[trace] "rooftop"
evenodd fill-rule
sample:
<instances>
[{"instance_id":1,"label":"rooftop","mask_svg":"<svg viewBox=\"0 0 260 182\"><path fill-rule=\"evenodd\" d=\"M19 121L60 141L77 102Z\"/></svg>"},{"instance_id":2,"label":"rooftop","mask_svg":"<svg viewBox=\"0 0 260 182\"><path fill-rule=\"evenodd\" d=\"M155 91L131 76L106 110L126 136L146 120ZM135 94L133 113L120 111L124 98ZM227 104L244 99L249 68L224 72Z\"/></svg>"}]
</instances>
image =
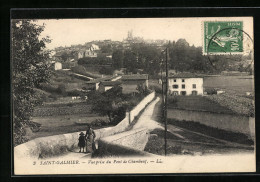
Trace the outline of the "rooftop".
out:
<instances>
[{"instance_id":1,"label":"rooftop","mask_svg":"<svg viewBox=\"0 0 260 182\"><path fill-rule=\"evenodd\" d=\"M169 78L204 78L201 76L196 74L190 73L176 73L178 74L170 75Z\"/></svg>"},{"instance_id":2,"label":"rooftop","mask_svg":"<svg viewBox=\"0 0 260 182\"><path fill-rule=\"evenodd\" d=\"M148 75L146 74L141 74L143 75L139 74L134 74L132 75L122 75L122 78L120 79L125 80L148 80Z\"/></svg>"},{"instance_id":3,"label":"rooftop","mask_svg":"<svg viewBox=\"0 0 260 182\"><path fill-rule=\"evenodd\" d=\"M109 81L112 79L118 77L116 76L106 76L108 77L104 77L91 80L85 83L96 83L100 82Z\"/></svg>"}]
</instances>

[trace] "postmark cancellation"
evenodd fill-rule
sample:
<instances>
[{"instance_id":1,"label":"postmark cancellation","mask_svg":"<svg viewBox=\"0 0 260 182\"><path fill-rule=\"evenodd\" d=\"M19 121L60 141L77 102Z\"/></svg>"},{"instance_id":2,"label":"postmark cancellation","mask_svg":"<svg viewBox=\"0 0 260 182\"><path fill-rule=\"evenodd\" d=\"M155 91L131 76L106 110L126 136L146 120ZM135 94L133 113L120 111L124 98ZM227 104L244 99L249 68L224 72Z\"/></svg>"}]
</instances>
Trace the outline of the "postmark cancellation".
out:
<instances>
[{"instance_id":1,"label":"postmark cancellation","mask_svg":"<svg viewBox=\"0 0 260 182\"><path fill-rule=\"evenodd\" d=\"M203 30L202 36L203 34L203 54L206 55L215 55L236 54L243 54L244 52L243 38L244 34L243 27L243 21L205 21L201 24L203 25L202 32Z\"/></svg>"}]
</instances>

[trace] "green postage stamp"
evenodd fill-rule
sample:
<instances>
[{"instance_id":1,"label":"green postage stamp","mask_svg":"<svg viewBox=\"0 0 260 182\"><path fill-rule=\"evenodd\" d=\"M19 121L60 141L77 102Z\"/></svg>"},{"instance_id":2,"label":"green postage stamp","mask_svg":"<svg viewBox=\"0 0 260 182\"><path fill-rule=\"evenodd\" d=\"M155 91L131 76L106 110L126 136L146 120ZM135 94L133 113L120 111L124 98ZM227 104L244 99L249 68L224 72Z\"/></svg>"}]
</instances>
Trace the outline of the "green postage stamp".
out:
<instances>
[{"instance_id":1,"label":"green postage stamp","mask_svg":"<svg viewBox=\"0 0 260 182\"><path fill-rule=\"evenodd\" d=\"M242 54L243 52L243 22L241 21L204 21L203 24L203 54L206 55L210 54L211 55L233 54Z\"/></svg>"}]
</instances>

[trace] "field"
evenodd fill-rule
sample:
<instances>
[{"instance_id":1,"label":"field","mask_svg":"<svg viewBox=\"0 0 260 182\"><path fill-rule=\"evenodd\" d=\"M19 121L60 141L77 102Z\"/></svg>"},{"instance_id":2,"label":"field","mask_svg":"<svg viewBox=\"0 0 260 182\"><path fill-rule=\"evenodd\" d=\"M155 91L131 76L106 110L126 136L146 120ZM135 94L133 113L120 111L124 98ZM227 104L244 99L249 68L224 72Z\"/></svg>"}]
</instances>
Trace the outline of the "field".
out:
<instances>
[{"instance_id":1,"label":"field","mask_svg":"<svg viewBox=\"0 0 260 182\"><path fill-rule=\"evenodd\" d=\"M179 96L175 97L171 96L170 98L169 96L168 107L170 109L176 108L181 109L188 110L201 111L205 111L209 112L218 113L232 114L235 113L231 110L225 107L221 106L221 105L202 96Z\"/></svg>"},{"instance_id":2,"label":"field","mask_svg":"<svg viewBox=\"0 0 260 182\"><path fill-rule=\"evenodd\" d=\"M219 88L228 91L234 91L238 94L245 95L246 92L253 92L254 88L254 83L253 76L225 76L219 75L221 76L208 76L204 77L204 87L205 89L210 88Z\"/></svg>"},{"instance_id":3,"label":"field","mask_svg":"<svg viewBox=\"0 0 260 182\"><path fill-rule=\"evenodd\" d=\"M32 121L41 124L41 129L37 132L28 131L27 134L27 138L30 140L35 138L49 136L61 134L74 132L78 132L86 129L86 124L94 121L98 119L107 120L107 117L104 117L93 114L92 115L88 114L74 114L70 115L64 115L54 116L34 117L33 116Z\"/></svg>"},{"instance_id":4,"label":"field","mask_svg":"<svg viewBox=\"0 0 260 182\"><path fill-rule=\"evenodd\" d=\"M234 112L238 114L254 117L254 109L255 111L254 102L254 81L253 76L210 76L208 77L204 77L204 85L205 89L210 88L219 88L225 91L226 93L218 95L211 95L207 96L207 98L219 104L224 107L228 108ZM246 96L246 92L250 92L253 93L252 96Z\"/></svg>"},{"instance_id":5,"label":"field","mask_svg":"<svg viewBox=\"0 0 260 182\"><path fill-rule=\"evenodd\" d=\"M35 117L54 116L64 115L83 114L91 114L90 111L91 105L87 104L87 102L82 102L80 103L59 104L53 104L45 105L40 107L36 107L34 110L33 116Z\"/></svg>"},{"instance_id":6,"label":"field","mask_svg":"<svg viewBox=\"0 0 260 182\"><path fill-rule=\"evenodd\" d=\"M73 102L75 103L61 104L57 104L49 103L42 106L36 107L33 114L32 121L41 125L40 130L36 132L33 132L27 129L27 138L30 140L35 138L54 135L73 132L78 132L86 129L86 124L92 123L94 121L99 120L108 121L108 118L105 116L100 116L97 114L91 112L91 106L86 102Z\"/></svg>"}]
</instances>

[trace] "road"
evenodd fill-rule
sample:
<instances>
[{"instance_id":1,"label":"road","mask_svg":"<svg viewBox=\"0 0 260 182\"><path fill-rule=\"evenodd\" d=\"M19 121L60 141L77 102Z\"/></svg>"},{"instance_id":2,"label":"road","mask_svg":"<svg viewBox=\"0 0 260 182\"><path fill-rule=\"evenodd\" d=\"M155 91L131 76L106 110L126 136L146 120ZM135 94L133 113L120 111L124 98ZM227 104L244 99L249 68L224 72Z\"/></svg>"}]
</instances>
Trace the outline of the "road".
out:
<instances>
[{"instance_id":1,"label":"road","mask_svg":"<svg viewBox=\"0 0 260 182\"><path fill-rule=\"evenodd\" d=\"M153 101L149 105L143 112L136 123L133 127L133 129L141 128L143 127L147 128L151 131L157 128L162 129L164 129L163 128L162 124L158 122L158 118L159 119L161 115L160 111L161 99L158 97Z\"/></svg>"}]
</instances>

